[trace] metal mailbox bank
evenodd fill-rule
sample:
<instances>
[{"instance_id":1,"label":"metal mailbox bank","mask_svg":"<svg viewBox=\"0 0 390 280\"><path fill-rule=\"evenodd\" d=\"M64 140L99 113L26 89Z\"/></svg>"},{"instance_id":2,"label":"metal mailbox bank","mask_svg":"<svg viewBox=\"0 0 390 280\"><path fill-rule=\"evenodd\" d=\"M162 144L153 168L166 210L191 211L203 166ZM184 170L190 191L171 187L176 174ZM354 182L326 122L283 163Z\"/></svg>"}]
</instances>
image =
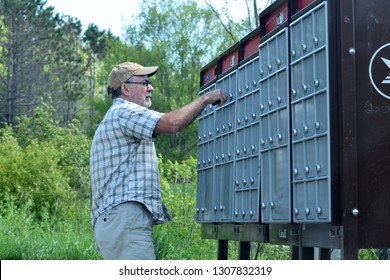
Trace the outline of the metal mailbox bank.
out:
<instances>
[{"instance_id":1,"label":"metal mailbox bank","mask_svg":"<svg viewBox=\"0 0 390 280\"><path fill-rule=\"evenodd\" d=\"M390 247L390 11L385 0L368 1L364 0L323 1L307 0L279 0L267 7L260 15L260 26L201 69L200 95L219 87L230 94L230 99L221 107L209 106L199 115L198 154L197 221L202 224L202 238L219 240L218 258L227 258L227 242L231 240L240 241L239 259L249 258L250 242L291 245L294 259L313 259L316 247L321 259L330 259L330 249L340 249L342 259L357 259L358 249Z\"/></svg>"}]
</instances>

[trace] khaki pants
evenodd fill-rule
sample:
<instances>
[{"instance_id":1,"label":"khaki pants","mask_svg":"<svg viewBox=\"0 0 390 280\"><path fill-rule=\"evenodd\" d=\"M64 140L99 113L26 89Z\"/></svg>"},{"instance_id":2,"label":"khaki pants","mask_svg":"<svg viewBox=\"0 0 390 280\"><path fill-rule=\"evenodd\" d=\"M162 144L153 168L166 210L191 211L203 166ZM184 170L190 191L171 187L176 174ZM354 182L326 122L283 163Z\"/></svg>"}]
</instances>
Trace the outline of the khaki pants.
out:
<instances>
[{"instance_id":1,"label":"khaki pants","mask_svg":"<svg viewBox=\"0 0 390 280\"><path fill-rule=\"evenodd\" d=\"M96 222L94 230L95 240L98 251L100 252L104 259L117 260L144 260L155 259L155 255L154 251L152 221L151 216L147 209L141 204L137 202L127 202L118 205L99 216Z\"/></svg>"}]
</instances>

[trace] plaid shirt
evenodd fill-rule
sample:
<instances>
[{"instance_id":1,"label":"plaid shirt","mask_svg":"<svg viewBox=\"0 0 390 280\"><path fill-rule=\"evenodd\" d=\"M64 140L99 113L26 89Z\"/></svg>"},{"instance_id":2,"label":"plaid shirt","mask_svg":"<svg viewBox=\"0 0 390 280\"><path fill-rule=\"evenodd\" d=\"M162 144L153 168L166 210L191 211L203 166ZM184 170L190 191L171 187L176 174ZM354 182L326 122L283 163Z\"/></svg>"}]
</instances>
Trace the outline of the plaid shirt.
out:
<instances>
[{"instance_id":1,"label":"plaid shirt","mask_svg":"<svg viewBox=\"0 0 390 280\"><path fill-rule=\"evenodd\" d=\"M165 207L162 203L157 160L154 143L153 131L162 114L148 109L120 98L116 98L97 129L91 146L90 165L90 170L92 193L92 200L91 219L93 228L99 215L121 203L129 201L136 201L142 203L151 213L154 224L164 223L170 219Z\"/></svg>"}]
</instances>

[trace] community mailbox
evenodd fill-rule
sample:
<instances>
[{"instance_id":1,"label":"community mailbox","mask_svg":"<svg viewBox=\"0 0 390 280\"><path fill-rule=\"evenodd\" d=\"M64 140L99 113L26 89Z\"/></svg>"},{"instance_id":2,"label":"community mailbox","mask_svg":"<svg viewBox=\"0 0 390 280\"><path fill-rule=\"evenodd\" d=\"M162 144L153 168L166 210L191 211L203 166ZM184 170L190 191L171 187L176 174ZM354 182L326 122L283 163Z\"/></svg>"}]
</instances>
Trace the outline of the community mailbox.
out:
<instances>
[{"instance_id":1,"label":"community mailbox","mask_svg":"<svg viewBox=\"0 0 390 280\"><path fill-rule=\"evenodd\" d=\"M345 259L357 259L358 249L390 247L390 133L390 11L385 0L370 1L360 0L329 1L301 0L280 0L274 2L260 14L260 27L201 69L200 95L219 87L230 94L230 99L222 106L209 106L199 115L198 156L197 220L202 225L202 237L220 240L220 250L227 250L226 240L240 241L243 259L248 242L266 242L293 246L293 258L313 258L313 247L321 248L321 258L329 258L330 249L341 249L341 257Z\"/></svg>"}]
</instances>

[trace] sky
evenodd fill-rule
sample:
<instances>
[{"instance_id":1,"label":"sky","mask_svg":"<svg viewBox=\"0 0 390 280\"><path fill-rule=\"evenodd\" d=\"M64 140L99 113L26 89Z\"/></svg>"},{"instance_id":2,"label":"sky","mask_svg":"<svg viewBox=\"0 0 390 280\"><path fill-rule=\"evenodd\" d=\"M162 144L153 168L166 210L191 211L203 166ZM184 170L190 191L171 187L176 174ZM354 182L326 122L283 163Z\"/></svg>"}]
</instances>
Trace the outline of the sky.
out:
<instances>
[{"instance_id":1,"label":"sky","mask_svg":"<svg viewBox=\"0 0 390 280\"><path fill-rule=\"evenodd\" d=\"M142 0L48 0L45 7L54 6L55 10L55 13L71 16L81 21L84 31L91 22L98 26L100 30L110 30L116 36L122 36L122 27L131 24L132 22L131 16L140 14L139 4ZM238 19L243 18L247 15L245 2L242 0L230 0L229 14ZM212 0L211 3L220 10L225 0ZM267 0L257 0L258 8L264 7ZM197 0L199 5L205 5L204 0Z\"/></svg>"}]
</instances>

